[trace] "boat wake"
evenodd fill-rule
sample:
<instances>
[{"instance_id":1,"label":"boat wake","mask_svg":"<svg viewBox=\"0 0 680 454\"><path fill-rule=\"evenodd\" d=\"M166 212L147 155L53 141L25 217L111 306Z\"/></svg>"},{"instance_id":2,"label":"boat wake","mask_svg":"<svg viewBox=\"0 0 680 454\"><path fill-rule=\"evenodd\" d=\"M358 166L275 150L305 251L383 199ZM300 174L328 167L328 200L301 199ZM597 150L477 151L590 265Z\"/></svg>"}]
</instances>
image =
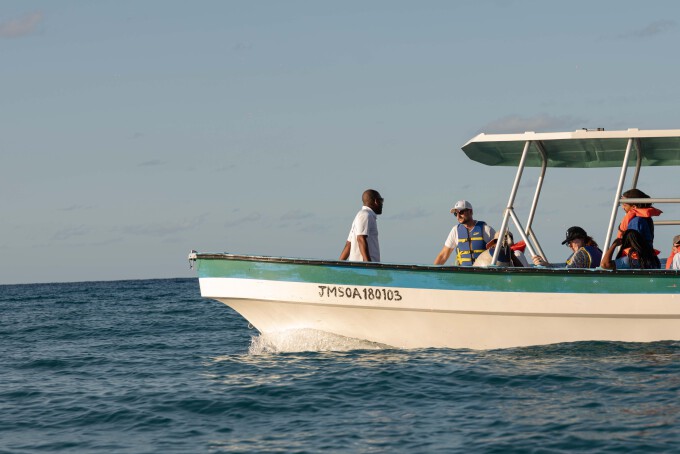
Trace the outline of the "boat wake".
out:
<instances>
[{"instance_id":1,"label":"boat wake","mask_svg":"<svg viewBox=\"0 0 680 454\"><path fill-rule=\"evenodd\" d=\"M344 351L357 350L373 350L390 349L390 346L359 339L351 338L312 329L299 329L268 333L252 337L249 354L254 355L294 352Z\"/></svg>"}]
</instances>

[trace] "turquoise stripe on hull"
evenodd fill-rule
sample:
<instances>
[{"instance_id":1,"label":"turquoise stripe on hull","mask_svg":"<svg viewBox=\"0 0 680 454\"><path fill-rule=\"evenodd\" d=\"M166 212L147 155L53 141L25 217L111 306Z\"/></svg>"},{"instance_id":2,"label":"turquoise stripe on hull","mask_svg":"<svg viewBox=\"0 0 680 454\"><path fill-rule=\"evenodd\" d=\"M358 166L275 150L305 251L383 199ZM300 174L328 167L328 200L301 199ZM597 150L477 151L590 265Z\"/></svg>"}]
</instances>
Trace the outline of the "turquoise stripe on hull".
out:
<instances>
[{"instance_id":1,"label":"turquoise stripe on hull","mask_svg":"<svg viewBox=\"0 0 680 454\"><path fill-rule=\"evenodd\" d=\"M562 293L615 294L680 294L680 274L676 271L647 271L637 272L625 271L613 272L601 270L564 270L532 268L498 268L492 269L374 264L339 262L329 262L310 260L239 256L224 254L198 254L197 259L198 276L202 278L217 277L342 285L353 285L445 290Z\"/></svg>"}]
</instances>

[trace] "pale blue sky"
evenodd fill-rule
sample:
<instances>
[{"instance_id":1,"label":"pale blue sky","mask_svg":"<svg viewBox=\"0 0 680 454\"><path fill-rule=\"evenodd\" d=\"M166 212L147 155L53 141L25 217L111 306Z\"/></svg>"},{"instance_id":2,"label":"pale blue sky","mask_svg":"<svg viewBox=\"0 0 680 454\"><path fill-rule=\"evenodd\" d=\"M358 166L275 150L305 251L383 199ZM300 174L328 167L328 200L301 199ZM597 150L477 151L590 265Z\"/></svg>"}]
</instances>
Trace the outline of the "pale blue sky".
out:
<instances>
[{"instance_id":1,"label":"pale blue sky","mask_svg":"<svg viewBox=\"0 0 680 454\"><path fill-rule=\"evenodd\" d=\"M475 215L498 229L515 169L486 167L469 161L459 148L478 132L564 131L586 127L658 129L680 128L678 113L680 102L680 4L676 1L336 1L3 1L0 5L0 206L2 213L0 235L0 284L194 276L185 258L190 250L337 259L365 188L379 189L387 201L379 221L382 257L385 262L432 263L454 221L448 210L457 199L467 198L475 207ZM574 172L549 171L536 232L553 262L567 257L567 249L559 245L567 227L578 223L603 243L618 169ZM640 187L657 197L677 196L676 170L653 169L642 174ZM659 228L656 246L665 251L675 230ZM680 216L668 207L671 219Z\"/></svg>"}]
</instances>

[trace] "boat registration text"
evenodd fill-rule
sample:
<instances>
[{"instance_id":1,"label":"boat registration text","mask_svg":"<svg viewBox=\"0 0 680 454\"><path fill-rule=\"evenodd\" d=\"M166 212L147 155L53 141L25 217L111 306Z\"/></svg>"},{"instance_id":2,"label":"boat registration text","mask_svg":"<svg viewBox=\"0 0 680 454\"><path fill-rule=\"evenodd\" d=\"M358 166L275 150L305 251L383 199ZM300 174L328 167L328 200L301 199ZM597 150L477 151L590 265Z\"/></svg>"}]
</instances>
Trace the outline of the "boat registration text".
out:
<instances>
[{"instance_id":1,"label":"boat registration text","mask_svg":"<svg viewBox=\"0 0 680 454\"><path fill-rule=\"evenodd\" d=\"M378 300L401 301L402 297L399 290L380 288L374 288L370 287L366 288L360 288L345 286L333 286L319 285L319 297L335 297L365 300Z\"/></svg>"}]
</instances>

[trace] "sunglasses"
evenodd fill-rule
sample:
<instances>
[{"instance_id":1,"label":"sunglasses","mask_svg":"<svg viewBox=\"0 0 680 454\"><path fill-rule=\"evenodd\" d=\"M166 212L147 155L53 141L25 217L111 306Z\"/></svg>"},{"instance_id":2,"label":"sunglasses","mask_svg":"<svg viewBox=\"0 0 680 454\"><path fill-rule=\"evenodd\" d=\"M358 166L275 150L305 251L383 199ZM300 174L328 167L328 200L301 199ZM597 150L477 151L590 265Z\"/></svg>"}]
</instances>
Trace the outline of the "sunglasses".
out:
<instances>
[{"instance_id":1,"label":"sunglasses","mask_svg":"<svg viewBox=\"0 0 680 454\"><path fill-rule=\"evenodd\" d=\"M454 215L457 216L462 215L470 211L468 210L470 209L462 209L464 210L454 211Z\"/></svg>"}]
</instances>

